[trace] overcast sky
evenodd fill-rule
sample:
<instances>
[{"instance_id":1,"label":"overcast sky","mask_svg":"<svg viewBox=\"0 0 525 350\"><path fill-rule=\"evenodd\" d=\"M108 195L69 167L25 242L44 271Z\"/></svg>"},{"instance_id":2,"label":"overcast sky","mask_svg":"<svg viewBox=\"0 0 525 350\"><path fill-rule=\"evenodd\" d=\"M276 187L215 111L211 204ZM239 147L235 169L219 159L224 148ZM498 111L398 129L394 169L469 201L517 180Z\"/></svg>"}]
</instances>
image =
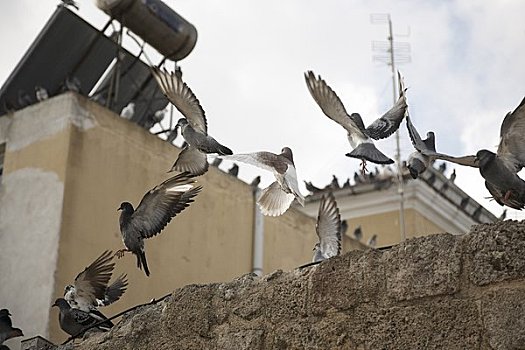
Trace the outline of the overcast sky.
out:
<instances>
[{"instance_id":1,"label":"overcast sky","mask_svg":"<svg viewBox=\"0 0 525 350\"><path fill-rule=\"evenodd\" d=\"M199 35L195 50L181 62L185 80L199 98L207 115L210 134L238 153L266 150L278 153L284 145L292 147L299 178L321 187L329 183L333 173L339 177L341 184L359 167L359 161L344 156L351 150L344 130L324 116L309 94L303 79L303 72L310 69L321 75L338 94L349 112L359 112L367 125L393 105L390 67L372 60L371 41L387 39L387 24L371 24L370 15L376 13L391 13L396 41L411 43L411 63L397 66L405 78L410 113L416 126L423 135L430 129L436 132L437 150L456 155L475 153L480 147L496 151L500 124L506 113L514 109L525 95L525 24L523 17L525 2L520 0L432 1L425 0L397 1L351 1L269 0L265 1L227 0L167 0L168 4L197 28ZM0 22L4 51L0 58L0 82L6 79L54 10L58 1L40 0L3 1ZM479 202L498 216L502 210L498 205L485 199L489 195L477 170L457 167L456 183ZM89 0L79 1L81 16L99 29L109 18ZM404 122L402 126L402 158L406 158L412 150ZM393 137L377 145L383 152L394 157L395 144ZM259 171L242 166L240 176L249 182ZM272 176L265 176L262 186L268 184Z\"/></svg>"}]
</instances>

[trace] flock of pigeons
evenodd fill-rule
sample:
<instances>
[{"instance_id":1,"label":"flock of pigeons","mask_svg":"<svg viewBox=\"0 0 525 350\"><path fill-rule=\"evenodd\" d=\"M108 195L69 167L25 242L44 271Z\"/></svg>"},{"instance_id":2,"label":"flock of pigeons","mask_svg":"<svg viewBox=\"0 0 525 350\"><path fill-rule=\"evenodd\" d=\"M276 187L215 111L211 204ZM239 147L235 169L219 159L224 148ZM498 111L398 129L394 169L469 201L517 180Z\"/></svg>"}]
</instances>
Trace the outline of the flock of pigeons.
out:
<instances>
[{"instance_id":1,"label":"flock of pigeons","mask_svg":"<svg viewBox=\"0 0 525 350\"><path fill-rule=\"evenodd\" d=\"M197 97L182 79L181 75L154 67L152 73L166 97L183 115L175 127L175 134L179 128L186 143L170 170L181 172L146 192L136 209L130 202L122 202L119 208L121 212L119 220L122 237L125 248L114 253L107 250L91 264L78 274L73 284L66 287L63 298L58 298L53 305L60 309L59 322L62 329L72 336L78 336L94 325L100 330L107 330L114 325L97 309L117 301L127 289L127 276L122 275L109 284L115 264L113 260L114 255L120 258L128 251L136 256L138 268L150 275L144 247L144 240L159 234L168 223L192 203L203 187L195 185L195 178L207 172L209 165L206 154L216 153L221 158L243 162L273 172L276 181L263 190L257 201L263 215L276 216L285 213L295 199L304 206L304 199L299 190L292 150L285 146L279 154L263 151L254 153L236 154L209 135L205 113ZM504 118L500 132L501 140L496 154L482 149L474 156L455 157L436 152L434 132L427 133L427 138L423 140L410 120L403 80L399 74L399 98L390 110L366 128L359 113L348 114L338 96L322 78L309 71L304 75L308 90L325 115L343 127L347 132L352 151L345 155L362 160L362 172L366 171L366 161L378 164L390 164L395 162L376 148L373 141L389 137L397 130L405 117L410 137L416 150L409 157L407 166L413 178L418 178L436 158L464 165L478 167L490 193L499 204L518 209L525 207L525 183L517 174L525 164L525 98L516 109ZM319 208L316 229L319 241L314 247L313 262L318 262L340 254L342 225L339 210L333 194L329 193L322 197ZM7 339L23 335L21 330L12 327L9 311L3 308L0 312L0 345Z\"/></svg>"}]
</instances>

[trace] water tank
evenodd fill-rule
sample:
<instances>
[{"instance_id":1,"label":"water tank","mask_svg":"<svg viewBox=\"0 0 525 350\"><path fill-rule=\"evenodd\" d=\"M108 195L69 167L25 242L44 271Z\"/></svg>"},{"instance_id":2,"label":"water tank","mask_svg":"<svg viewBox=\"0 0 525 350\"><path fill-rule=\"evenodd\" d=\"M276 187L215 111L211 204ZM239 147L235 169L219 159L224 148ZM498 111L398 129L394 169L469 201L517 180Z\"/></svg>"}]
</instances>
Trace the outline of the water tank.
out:
<instances>
[{"instance_id":1,"label":"water tank","mask_svg":"<svg viewBox=\"0 0 525 350\"><path fill-rule=\"evenodd\" d=\"M169 59L178 61L189 55L195 46L197 39L197 31L195 27L181 16L160 0L95 0L96 5L110 16L116 19Z\"/></svg>"}]
</instances>

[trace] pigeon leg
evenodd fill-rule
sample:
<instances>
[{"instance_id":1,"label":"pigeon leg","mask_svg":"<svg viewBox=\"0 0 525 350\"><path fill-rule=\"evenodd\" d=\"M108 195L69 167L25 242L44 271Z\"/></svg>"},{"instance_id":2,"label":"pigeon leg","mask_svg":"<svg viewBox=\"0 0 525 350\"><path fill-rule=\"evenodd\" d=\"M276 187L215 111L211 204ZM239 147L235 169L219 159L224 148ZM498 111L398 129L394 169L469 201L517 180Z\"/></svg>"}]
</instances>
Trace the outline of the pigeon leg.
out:
<instances>
[{"instance_id":1,"label":"pigeon leg","mask_svg":"<svg viewBox=\"0 0 525 350\"><path fill-rule=\"evenodd\" d=\"M123 257L126 251L127 252L132 252L129 249L125 248L126 249L121 249L115 252L114 256L115 256L119 259Z\"/></svg>"},{"instance_id":2,"label":"pigeon leg","mask_svg":"<svg viewBox=\"0 0 525 350\"><path fill-rule=\"evenodd\" d=\"M364 159L362 159L361 166L361 173L364 177L368 171L366 167L366 160Z\"/></svg>"}]
</instances>

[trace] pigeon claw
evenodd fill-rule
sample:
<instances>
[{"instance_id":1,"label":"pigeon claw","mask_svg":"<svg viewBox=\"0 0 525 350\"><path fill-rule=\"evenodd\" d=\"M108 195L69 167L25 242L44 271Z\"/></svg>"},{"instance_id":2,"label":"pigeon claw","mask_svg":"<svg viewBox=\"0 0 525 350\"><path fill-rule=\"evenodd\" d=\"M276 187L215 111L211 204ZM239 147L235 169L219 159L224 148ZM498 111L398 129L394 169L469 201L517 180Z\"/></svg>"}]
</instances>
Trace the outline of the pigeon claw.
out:
<instances>
[{"instance_id":1,"label":"pigeon claw","mask_svg":"<svg viewBox=\"0 0 525 350\"><path fill-rule=\"evenodd\" d=\"M368 171L366 167L366 160L364 159L362 159L361 166L361 173L364 177Z\"/></svg>"},{"instance_id":2,"label":"pigeon claw","mask_svg":"<svg viewBox=\"0 0 525 350\"><path fill-rule=\"evenodd\" d=\"M117 251L116 251L114 255L115 256L119 259L123 257L127 251L128 252L130 251L127 249L121 249Z\"/></svg>"}]
</instances>

